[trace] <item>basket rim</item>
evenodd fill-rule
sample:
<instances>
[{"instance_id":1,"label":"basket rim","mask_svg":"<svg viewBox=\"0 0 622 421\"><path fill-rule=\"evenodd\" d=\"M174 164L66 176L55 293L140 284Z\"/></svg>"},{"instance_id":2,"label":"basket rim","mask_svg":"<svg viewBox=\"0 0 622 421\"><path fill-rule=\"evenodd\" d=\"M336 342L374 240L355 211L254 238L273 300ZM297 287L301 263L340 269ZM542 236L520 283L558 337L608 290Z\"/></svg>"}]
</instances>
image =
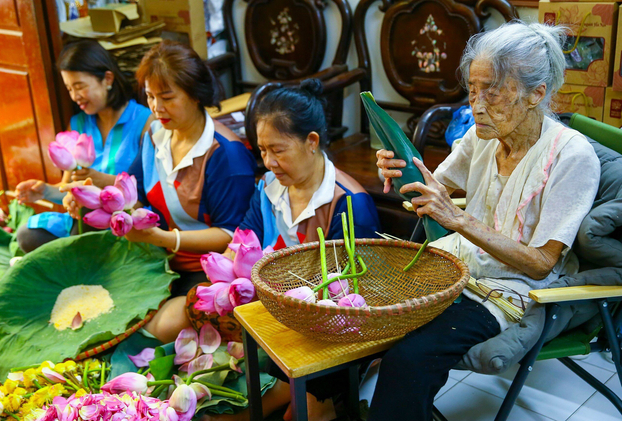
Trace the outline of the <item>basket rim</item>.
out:
<instances>
[{"instance_id":1,"label":"basket rim","mask_svg":"<svg viewBox=\"0 0 622 421\"><path fill-rule=\"evenodd\" d=\"M276 291L267 285L259 276L260 270L269 263L286 256L305 251L319 248L319 241L315 241L288 247L268 254L261 258L252 268L251 279L257 290L266 295L270 296L280 304L299 309L312 310L317 313L356 316L364 315L368 316L392 315L415 311L452 298L457 298L468 282L470 276L468 266L454 255L443 250L430 246L426 247L425 251L445 258L451 261L461 273L460 279L452 285L444 290L416 298L408 299L395 304L380 306L352 307L338 306L325 306L312 303L290 297ZM355 245L365 245L419 249L422 244L404 240L370 239L356 239ZM324 243L328 245L343 246L345 240L329 240Z\"/></svg>"}]
</instances>

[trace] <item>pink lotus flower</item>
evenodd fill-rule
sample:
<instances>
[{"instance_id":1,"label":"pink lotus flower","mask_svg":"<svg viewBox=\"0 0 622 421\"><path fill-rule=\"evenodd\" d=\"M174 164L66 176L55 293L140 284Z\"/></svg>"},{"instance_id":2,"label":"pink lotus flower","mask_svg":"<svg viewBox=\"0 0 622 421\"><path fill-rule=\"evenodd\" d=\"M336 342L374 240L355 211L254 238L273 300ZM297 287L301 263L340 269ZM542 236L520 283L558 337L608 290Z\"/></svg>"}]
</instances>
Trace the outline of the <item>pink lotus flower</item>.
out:
<instances>
[{"instance_id":1,"label":"pink lotus flower","mask_svg":"<svg viewBox=\"0 0 622 421\"><path fill-rule=\"evenodd\" d=\"M270 245L265 248L264 248L262 253L263 253L264 256L271 253L275 251L273 247Z\"/></svg>"},{"instance_id":2,"label":"pink lotus flower","mask_svg":"<svg viewBox=\"0 0 622 421\"><path fill-rule=\"evenodd\" d=\"M109 381L100 389L104 391L113 394L117 394L129 391L134 391L142 394L146 392L148 388L147 383L148 379L144 376L137 373L128 372L120 375Z\"/></svg>"},{"instance_id":3,"label":"pink lotus flower","mask_svg":"<svg viewBox=\"0 0 622 421\"><path fill-rule=\"evenodd\" d=\"M199 346L204 354L210 354L216 351L222 342L220 333L210 324L208 323L201 327L199 334Z\"/></svg>"},{"instance_id":4,"label":"pink lotus flower","mask_svg":"<svg viewBox=\"0 0 622 421\"><path fill-rule=\"evenodd\" d=\"M48 147L48 155L51 160L56 167L64 171L72 171L77 167L77 163L71 151L57 142L51 142Z\"/></svg>"},{"instance_id":5,"label":"pink lotus flower","mask_svg":"<svg viewBox=\"0 0 622 421\"><path fill-rule=\"evenodd\" d=\"M263 257L262 249L258 246L248 246L244 244L241 244L237 252L233 262L233 270L237 278L244 278L251 279L251 271L254 264Z\"/></svg>"},{"instance_id":6,"label":"pink lotus flower","mask_svg":"<svg viewBox=\"0 0 622 421\"><path fill-rule=\"evenodd\" d=\"M42 373L45 378L49 381L53 383L66 383L66 378L60 374L53 370L47 367L43 367L45 368L42 368Z\"/></svg>"},{"instance_id":7,"label":"pink lotus flower","mask_svg":"<svg viewBox=\"0 0 622 421\"><path fill-rule=\"evenodd\" d=\"M138 230L142 230L155 227L159 225L158 223L159 219L159 215L151 211L144 208L140 208L132 211L131 215L133 222L133 228Z\"/></svg>"},{"instance_id":8,"label":"pink lotus flower","mask_svg":"<svg viewBox=\"0 0 622 421\"><path fill-rule=\"evenodd\" d=\"M222 282L231 283L236 277L233 270L233 261L219 253L212 252L201 256L200 262L203 269L212 283L217 283Z\"/></svg>"},{"instance_id":9,"label":"pink lotus flower","mask_svg":"<svg viewBox=\"0 0 622 421\"><path fill-rule=\"evenodd\" d=\"M100 200L102 204L102 208L107 212L112 214L114 212L123 210L125 202L124 200L123 193L117 188L113 186L105 186L100 195Z\"/></svg>"},{"instance_id":10,"label":"pink lotus flower","mask_svg":"<svg viewBox=\"0 0 622 421\"><path fill-rule=\"evenodd\" d=\"M125 172L121 172L123 173L118 174L115 180L114 185L122 194L124 199L125 204L124 209L132 209L137 202L137 182L135 177L129 175Z\"/></svg>"},{"instance_id":11,"label":"pink lotus flower","mask_svg":"<svg viewBox=\"0 0 622 421\"><path fill-rule=\"evenodd\" d=\"M110 222L110 227L114 235L119 236L124 236L132 229L133 223L132 217L128 214L122 211L120 212L115 212L112 216Z\"/></svg>"},{"instance_id":12,"label":"pink lotus flower","mask_svg":"<svg viewBox=\"0 0 622 421\"><path fill-rule=\"evenodd\" d=\"M214 298L214 306L217 313L221 316L225 315L232 311L234 307L229 297L229 288L221 288L216 294Z\"/></svg>"},{"instance_id":13,"label":"pink lotus flower","mask_svg":"<svg viewBox=\"0 0 622 421\"><path fill-rule=\"evenodd\" d=\"M76 200L80 206L90 209L95 210L101 208L100 195L102 191L101 189L95 186L91 185L84 185L80 186L72 187L71 191Z\"/></svg>"},{"instance_id":14,"label":"pink lotus flower","mask_svg":"<svg viewBox=\"0 0 622 421\"><path fill-rule=\"evenodd\" d=\"M189 386L192 388L196 395L197 400L200 400L207 396L209 398L206 400L211 400L212 394L211 396L211 392L208 387L204 385L199 383L194 382Z\"/></svg>"},{"instance_id":15,"label":"pink lotus flower","mask_svg":"<svg viewBox=\"0 0 622 421\"><path fill-rule=\"evenodd\" d=\"M193 417L196 408L197 400L196 394L192 388L184 383L177 386L169 400L170 407L174 408L179 417L179 421L188 421Z\"/></svg>"},{"instance_id":16,"label":"pink lotus flower","mask_svg":"<svg viewBox=\"0 0 622 421\"><path fill-rule=\"evenodd\" d=\"M307 286L302 286L285 292L284 295L312 303L316 303L316 297L314 292Z\"/></svg>"},{"instance_id":17,"label":"pink lotus flower","mask_svg":"<svg viewBox=\"0 0 622 421\"><path fill-rule=\"evenodd\" d=\"M238 227L236 229L232 240L228 247L232 250L237 253L240 245L244 244L251 247L260 247L261 249L261 244L256 234L250 229L246 230L242 230Z\"/></svg>"},{"instance_id":18,"label":"pink lotus flower","mask_svg":"<svg viewBox=\"0 0 622 421\"><path fill-rule=\"evenodd\" d=\"M237 359L240 359L244 357L244 352L243 343L239 342L230 341L227 345L227 352L233 357Z\"/></svg>"},{"instance_id":19,"label":"pink lotus flower","mask_svg":"<svg viewBox=\"0 0 622 421\"><path fill-rule=\"evenodd\" d=\"M223 282L219 282L213 284L208 287L198 286L196 295L200 299L195 303L194 308L200 311L203 311L207 313L215 313L217 312L214 301L216 295L219 291L223 289L228 292L229 284Z\"/></svg>"},{"instance_id":20,"label":"pink lotus flower","mask_svg":"<svg viewBox=\"0 0 622 421\"><path fill-rule=\"evenodd\" d=\"M339 300L338 303L339 306L354 307L364 307L366 306L366 302L365 300L361 295L357 294L349 294Z\"/></svg>"},{"instance_id":21,"label":"pink lotus flower","mask_svg":"<svg viewBox=\"0 0 622 421\"><path fill-rule=\"evenodd\" d=\"M103 406L96 404L92 404L90 405L86 405L82 406L78 412L81 419L87 421L94 420L98 420L103 412L106 412L106 410Z\"/></svg>"},{"instance_id":22,"label":"pink lotus flower","mask_svg":"<svg viewBox=\"0 0 622 421\"><path fill-rule=\"evenodd\" d=\"M182 330L179 334L175 342L175 347L176 355L173 362L177 365L180 365L190 361L195 358L198 348L198 343L199 339L197 333L193 327L189 327Z\"/></svg>"},{"instance_id":23,"label":"pink lotus flower","mask_svg":"<svg viewBox=\"0 0 622 421\"><path fill-rule=\"evenodd\" d=\"M86 224L98 229L106 229L110 227L110 224L112 215L104 210L102 209L97 209L84 215L83 220Z\"/></svg>"},{"instance_id":24,"label":"pink lotus flower","mask_svg":"<svg viewBox=\"0 0 622 421\"><path fill-rule=\"evenodd\" d=\"M337 306L337 305L333 300L329 299L322 299L324 300L320 300L316 303L319 305L330 306Z\"/></svg>"},{"instance_id":25,"label":"pink lotus flower","mask_svg":"<svg viewBox=\"0 0 622 421\"><path fill-rule=\"evenodd\" d=\"M237 278L230 284L228 293L230 302L234 307L245 304L251 302L255 295L255 288L253 284L249 279L243 278Z\"/></svg>"},{"instance_id":26,"label":"pink lotus flower","mask_svg":"<svg viewBox=\"0 0 622 421\"><path fill-rule=\"evenodd\" d=\"M231 369L231 370L235 371L239 373L242 373L242 371L240 367L238 365L238 359L234 358L236 357L231 356L229 360L229 365Z\"/></svg>"},{"instance_id":27,"label":"pink lotus flower","mask_svg":"<svg viewBox=\"0 0 622 421\"><path fill-rule=\"evenodd\" d=\"M79 136L75 145L74 155L77 165L86 168L90 167L96 159L95 149L92 137L82 132Z\"/></svg>"},{"instance_id":28,"label":"pink lotus flower","mask_svg":"<svg viewBox=\"0 0 622 421\"><path fill-rule=\"evenodd\" d=\"M128 355L128 358L133 362L136 367L145 367L149 366L149 362L155 358L155 348L146 348L138 354L133 356Z\"/></svg>"},{"instance_id":29,"label":"pink lotus flower","mask_svg":"<svg viewBox=\"0 0 622 421\"><path fill-rule=\"evenodd\" d=\"M329 297L334 300L338 300L344 297L349 294L349 286L347 280L343 279L344 280L336 280L329 284L327 288ZM335 273L330 273L327 278L330 279L335 278L341 274Z\"/></svg>"}]
</instances>

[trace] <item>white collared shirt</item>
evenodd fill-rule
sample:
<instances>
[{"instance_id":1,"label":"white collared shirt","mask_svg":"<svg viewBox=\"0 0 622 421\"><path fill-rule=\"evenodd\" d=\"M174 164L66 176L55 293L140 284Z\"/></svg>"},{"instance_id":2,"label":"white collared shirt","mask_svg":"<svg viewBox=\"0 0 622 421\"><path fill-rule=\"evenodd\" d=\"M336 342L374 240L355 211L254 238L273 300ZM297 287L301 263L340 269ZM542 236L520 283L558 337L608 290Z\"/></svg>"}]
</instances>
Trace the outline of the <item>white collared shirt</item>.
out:
<instances>
[{"instance_id":1,"label":"white collared shirt","mask_svg":"<svg viewBox=\"0 0 622 421\"><path fill-rule=\"evenodd\" d=\"M324 205L331 202L334 197L336 175L334 165L323 152L324 162L324 176L321 185L314 193L307 206L293 222L292 219L288 187L281 185L276 177L265 189L266 195L272 204L275 212L277 226L280 232L286 231L291 240L296 244L298 243L297 231L299 223L315 215L315 210ZM281 227L286 229L280 229Z\"/></svg>"},{"instance_id":2,"label":"white collared shirt","mask_svg":"<svg viewBox=\"0 0 622 421\"><path fill-rule=\"evenodd\" d=\"M174 169L171 147L172 130L162 129L153 134L153 140L156 151L156 159L160 160L167 175L166 180L169 186L173 186L179 170L191 166L195 158L202 156L207 152L212 145L214 140L214 123L211 117L205 111L206 121L204 130L201 136L193 146L180 161Z\"/></svg>"}]
</instances>

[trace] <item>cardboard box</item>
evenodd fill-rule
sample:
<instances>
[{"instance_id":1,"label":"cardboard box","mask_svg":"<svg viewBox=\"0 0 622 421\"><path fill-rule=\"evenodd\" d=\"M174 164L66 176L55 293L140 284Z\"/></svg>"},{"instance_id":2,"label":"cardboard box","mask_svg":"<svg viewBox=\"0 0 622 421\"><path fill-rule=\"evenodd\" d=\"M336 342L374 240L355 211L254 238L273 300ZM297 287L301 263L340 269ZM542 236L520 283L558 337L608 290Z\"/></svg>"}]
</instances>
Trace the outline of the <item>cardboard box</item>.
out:
<instances>
[{"instance_id":1,"label":"cardboard box","mask_svg":"<svg viewBox=\"0 0 622 421\"><path fill-rule=\"evenodd\" d=\"M89 15L91 19L91 23L94 31L101 32L118 32L120 29L122 21L126 19L130 20L139 19L137 4L110 4L104 7L89 9Z\"/></svg>"},{"instance_id":2,"label":"cardboard box","mask_svg":"<svg viewBox=\"0 0 622 421\"><path fill-rule=\"evenodd\" d=\"M167 24L163 30L167 31L187 34L190 46L197 52L202 59L207 59L207 40L205 28L205 16L202 0L142 0L141 4L145 13L145 18L146 22L163 21Z\"/></svg>"},{"instance_id":3,"label":"cardboard box","mask_svg":"<svg viewBox=\"0 0 622 421\"><path fill-rule=\"evenodd\" d=\"M622 128L622 92L614 91L611 87L607 87L605 93L605 102L603 118L603 122L609 124L618 128Z\"/></svg>"},{"instance_id":4,"label":"cardboard box","mask_svg":"<svg viewBox=\"0 0 622 421\"><path fill-rule=\"evenodd\" d=\"M552 99L552 108L555 113L578 113L595 119L599 121L603 121L603 115L605 96L605 88L599 87L564 84L558 92Z\"/></svg>"},{"instance_id":5,"label":"cardboard box","mask_svg":"<svg viewBox=\"0 0 622 421\"><path fill-rule=\"evenodd\" d=\"M562 24L570 28L571 33L564 47L566 60L566 83L581 85L606 87L610 85L612 74L613 56L618 18L618 3L580 3L540 2L539 7L539 22L556 25Z\"/></svg>"},{"instance_id":6,"label":"cardboard box","mask_svg":"<svg viewBox=\"0 0 622 421\"><path fill-rule=\"evenodd\" d=\"M622 91L622 67L621 63L622 59L622 24L620 23L622 19L622 14L619 13L618 20L618 26L617 37L614 55L613 79L612 81L613 91Z\"/></svg>"}]
</instances>

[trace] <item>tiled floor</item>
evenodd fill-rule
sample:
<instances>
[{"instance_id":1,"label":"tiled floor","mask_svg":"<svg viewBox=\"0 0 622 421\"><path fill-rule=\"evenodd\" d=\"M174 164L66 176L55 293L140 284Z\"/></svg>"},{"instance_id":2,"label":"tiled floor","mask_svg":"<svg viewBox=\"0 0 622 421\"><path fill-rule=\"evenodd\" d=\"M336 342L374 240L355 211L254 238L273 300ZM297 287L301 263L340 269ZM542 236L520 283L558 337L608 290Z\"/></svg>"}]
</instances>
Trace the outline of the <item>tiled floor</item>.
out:
<instances>
[{"instance_id":1,"label":"tiled floor","mask_svg":"<svg viewBox=\"0 0 622 421\"><path fill-rule=\"evenodd\" d=\"M572 372L555 359L536 363L533 372L529 375L509 418L510 421L621 421L622 416L607 399L603 397ZM442 388L435 400L435 405L449 421L484 421L493 420L514 376L516 369L497 376L483 375L466 371L453 370L446 385ZM618 396L622 396L622 389L613 364L605 359L602 354L594 353L586 359L576 361L585 369L612 389ZM371 399L376 378L370 377L361 386L361 399Z\"/></svg>"}]
</instances>

